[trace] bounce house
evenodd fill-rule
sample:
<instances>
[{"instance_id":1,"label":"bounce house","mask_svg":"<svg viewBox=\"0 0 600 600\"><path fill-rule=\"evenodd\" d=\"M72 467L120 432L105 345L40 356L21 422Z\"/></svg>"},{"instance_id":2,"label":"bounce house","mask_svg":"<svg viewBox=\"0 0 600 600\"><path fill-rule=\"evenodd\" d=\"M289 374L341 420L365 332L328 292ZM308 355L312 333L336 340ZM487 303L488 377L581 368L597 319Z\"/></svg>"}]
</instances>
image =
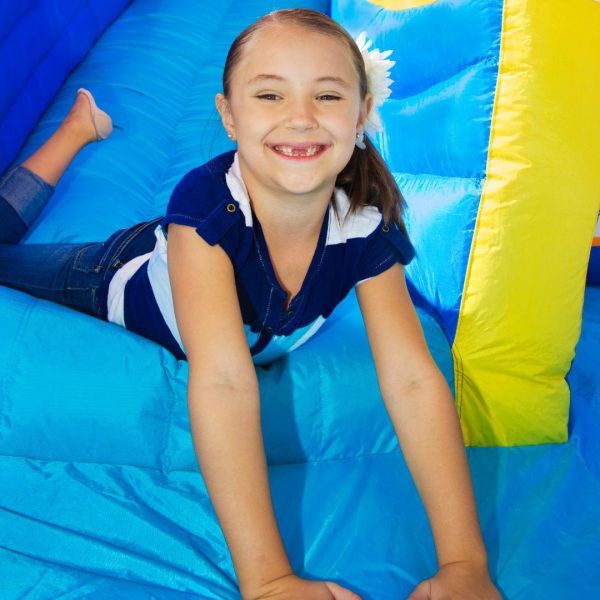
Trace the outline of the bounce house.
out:
<instances>
[{"instance_id":1,"label":"bounce house","mask_svg":"<svg viewBox=\"0 0 600 600\"><path fill-rule=\"evenodd\" d=\"M214 103L228 46L243 28L269 10L301 6L329 13L356 38L363 30L376 48L393 50L393 96L382 106L383 131L373 139L396 177L407 204L407 225L418 256L406 269L408 285L432 353L453 391L462 426L491 573L503 597L512 600L558 600L599 597L600 588L600 294L598 269L600 190L600 120L597 115L600 2L590 0L346 0L222 2L187 0L25 0L0 7L0 173L37 150L66 114L80 86L91 90L113 119L115 130L110 140L83 149L60 182L55 194L23 244L101 241L118 229L163 214L174 186L188 170L233 147L222 131ZM98 598L233 599L240 597L230 556L200 473L192 442L186 397L188 366L161 347L122 328L0 286L0 575L2 599ZM355 295L351 292L308 343L268 365L258 366L263 431L276 518L293 568L303 578L337 581L367 600L405 599L419 582L437 572L436 554L429 525L380 395L367 338Z\"/></svg>"}]
</instances>

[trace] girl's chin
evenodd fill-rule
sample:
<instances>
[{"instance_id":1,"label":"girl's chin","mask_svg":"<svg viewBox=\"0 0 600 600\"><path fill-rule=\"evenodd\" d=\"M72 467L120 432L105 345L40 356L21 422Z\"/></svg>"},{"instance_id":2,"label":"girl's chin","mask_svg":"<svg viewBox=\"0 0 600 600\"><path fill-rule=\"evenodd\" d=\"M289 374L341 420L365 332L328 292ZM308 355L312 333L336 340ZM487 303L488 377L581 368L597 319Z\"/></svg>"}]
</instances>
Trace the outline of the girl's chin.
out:
<instances>
[{"instance_id":1,"label":"girl's chin","mask_svg":"<svg viewBox=\"0 0 600 600\"><path fill-rule=\"evenodd\" d=\"M269 189L280 194L300 195L317 194L321 193L325 190L330 194L334 187L338 174L343 169L340 165L338 170L328 162L319 161L311 162L295 162L281 159L273 153L269 151L270 160L256 160L256 155L251 156L250 160L246 160L246 156L240 155L240 166L243 178L247 186L256 189L261 188L265 190Z\"/></svg>"},{"instance_id":2,"label":"girl's chin","mask_svg":"<svg viewBox=\"0 0 600 600\"><path fill-rule=\"evenodd\" d=\"M298 181L288 177L283 181L279 181L279 187L282 193L286 193L292 195L300 195L304 196L312 194L319 194L324 192L322 191L332 192L335 185L335 178L325 180L321 179L312 181L307 181L305 177Z\"/></svg>"}]
</instances>

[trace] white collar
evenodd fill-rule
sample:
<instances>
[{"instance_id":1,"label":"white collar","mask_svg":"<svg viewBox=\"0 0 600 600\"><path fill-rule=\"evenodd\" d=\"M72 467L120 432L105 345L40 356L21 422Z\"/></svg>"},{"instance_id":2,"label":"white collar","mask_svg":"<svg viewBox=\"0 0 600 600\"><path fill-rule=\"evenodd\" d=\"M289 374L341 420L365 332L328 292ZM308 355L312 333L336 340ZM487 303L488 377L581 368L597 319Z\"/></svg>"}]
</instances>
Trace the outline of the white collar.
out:
<instances>
[{"instance_id":1,"label":"white collar","mask_svg":"<svg viewBox=\"0 0 600 600\"><path fill-rule=\"evenodd\" d=\"M232 198L238 202L244 216L246 226L252 227L253 223L252 212L250 200L240 169L238 153L236 151L233 162L225 176L227 185L231 194ZM329 214L330 228L332 225L332 220L336 222L334 238L345 238L348 234L344 235L342 232L350 206L350 201L345 191L341 188L335 186L334 191L334 201L337 207L337 212L339 216L339 222L331 204L329 207ZM373 206L369 212L379 212ZM377 219L373 213L370 220Z\"/></svg>"},{"instance_id":2,"label":"white collar","mask_svg":"<svg viewBox=\"0 0 600 600\"><path fill-rule=\"evenodd\" d=\"M238 202L244 215L246 226L251 227L253 223L251 206L248 192L242 177L239 165L238 153L236 152L234 157L234 161L225 176L227 185L231 194L232 198Z\"/></svg>"}]
</instances>

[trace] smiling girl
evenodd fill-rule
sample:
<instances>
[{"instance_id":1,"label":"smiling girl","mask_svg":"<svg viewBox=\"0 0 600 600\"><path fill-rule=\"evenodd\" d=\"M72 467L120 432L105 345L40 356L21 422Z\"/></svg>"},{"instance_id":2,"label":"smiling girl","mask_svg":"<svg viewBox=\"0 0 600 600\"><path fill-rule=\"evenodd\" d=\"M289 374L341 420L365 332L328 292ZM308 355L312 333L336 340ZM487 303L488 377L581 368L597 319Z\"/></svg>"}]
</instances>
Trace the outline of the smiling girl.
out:
<instances>
[{"instance_id":1,"label":"smiling girl","mask_svg":"<svg viewBox=\"0 0 600 600\"><path fill-rule=\"evenodd\" d=\"M105 243L37 246L17 244L41 210L71 159L87 143L110 135L110 118L96 107L92 96L83 89L66 119L42 148L5 178L0 187L1 238L0 283L61 303L124 326L160 343L189 364L188 405L194 443L201 470L231 553L243 599L350 599L358 596L334 583L303 580L293 573L274 518L261 430L256 364L266 364L301 345L313 335L339 302L355 287L367 330L382 395L431 524L439 563L438 574L417 587L409 598L499 599L489 577L460 428L450 391L430 355L405 284L403 267L415 254L401 219L402 198L389 171L364 133L367 119L375 115L362 53L347 32L323 14L299 9L278 11L261 18L238 36L229 52L216 105L228 136L237 142L237 148L188 173L175 188L164 217L116 232Z\"/></svg>"}]
</instances>

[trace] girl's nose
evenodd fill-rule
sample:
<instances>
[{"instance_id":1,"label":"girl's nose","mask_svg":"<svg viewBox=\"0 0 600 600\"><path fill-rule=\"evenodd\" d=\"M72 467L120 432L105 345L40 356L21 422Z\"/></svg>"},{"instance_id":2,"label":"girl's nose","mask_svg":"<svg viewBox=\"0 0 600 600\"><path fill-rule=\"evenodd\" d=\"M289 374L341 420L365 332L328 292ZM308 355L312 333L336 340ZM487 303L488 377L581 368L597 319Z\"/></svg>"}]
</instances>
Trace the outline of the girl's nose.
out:
<instances>
[{"instance_id":1,"label":"girl's nose","mask_svg":"<svg viewBox=\"0 0 600 600\"><path fill-rule=\"evenodd\" d=\"M298 131L303 131L313 129L319 126L315 115L315 108L310 101L299 100L290 105L286 125L288 129L292 129Z\"/></svg>"}]
</instances>

